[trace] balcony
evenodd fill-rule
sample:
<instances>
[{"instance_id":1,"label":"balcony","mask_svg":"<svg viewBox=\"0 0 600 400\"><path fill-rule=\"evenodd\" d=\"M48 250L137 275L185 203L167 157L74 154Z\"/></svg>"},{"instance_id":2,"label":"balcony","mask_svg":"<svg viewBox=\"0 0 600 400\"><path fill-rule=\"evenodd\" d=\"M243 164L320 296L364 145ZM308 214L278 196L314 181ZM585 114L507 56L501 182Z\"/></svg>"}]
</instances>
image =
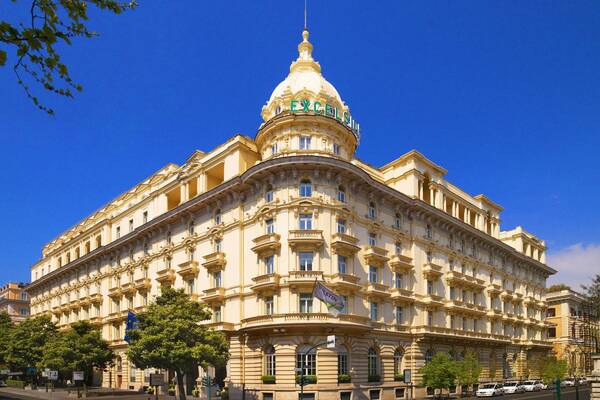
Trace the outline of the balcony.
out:
<instances>
[{"instance_id":1,"label":"balcony","mask_svg":"<svg viewBox=\"0 0 600 400\"><path fill-rule=\"evenodd\" d=\"M288 282L292 287L301 286L310 286L314 285L317 280L322 280L323 275L322 271L302 271L296 270L294 271L290 271L289 274Z\"/></svg>"},{"instance_id":2,"label":"balcony","mask_svg":"<svg viewBox=\"0 0 600 400\"><path fill-rule=\"evenodd\" d=\"M170 284L172 285L175 281L176 277L175 272L172 268L168 268L161 270L157 271L156 281L162 284Z\"/></svg>"},{"instance_id":3,"label":"balcony","mask_svg":"<svg viewBox=\"0 0 600 400\"><path fill-rule=\"evenodd\" d=\"M369 298L386 298L391 296L391 293L389 291L389 286L378 283L368 283L368 284L365 289L365 292Z\"/></svg>"},{"instance_id":4,"label":"balcony","mask_svg":"<svg viewBox=\"0 0 600 400\"><path fill-rule=\"evenodd\" d=\"M233 331L234 329L234 324L230 322L225 322L219 321L221 322L211 322L203 324L202 325L210 329L212 329L218 331Z\"/></svg>"},{"instance_id":5,"label":"balcony","mask_svg":"<svg viewBox=\"0 0 600 400\"><path fill-rule=\"evenodd\" d=\"M295 248L311 250L315 250L320 248L324 245L324 240L322 230L290 230L289 235L288 242L291 247L295 249Z\"/></svg>"},{"instance_id":6,"label":"balcony","mask_svg":"<svg viewBox=\"0 0 600 400\"><path fill-rule=\"evenodd\" d=\"M428 279L434 279L432 280L438 279L441 275L442 277L442 266L432 263L427 263L423 265L423 269L422 271L424 276Z\"/></svg>"},{"instance_id":7,"label":"balcony","mask_svg":"<svg viewBox=\"0 0 600 400\"><path fill-rule=\"evenodd\" d=\"M89 296L85 296L81 298L80 299L80 306L84 308L88 307L91 303L91 300Z\"/></svg>"},{"instance_id":8,"label":"balcony","mask_svg":"<svg viewBox=\"0 0 600 400\"><path fill-rule=\"evenodd\" d=\"M450 284L458 286L466 287L478 290L481 290L485 288L485 285L483 280L462 273L457 271L448 271L446 274L446 281Z\"/></svg>"},{"instance_id":9,"label":"balcony","mask_svg":"<svg viewBox=\"0 0 600 400\"><path fill-rule=\"evenodd\" d=\"M116 286L118 287L113 287L109 289L109 291L108 296L112 298L120 298L123 296L123 292L120 286Z\"/></svg>"},{"instance_id":10,"label":"balcony","mask_svg":"<svg viewBox=\"0 0 600 400\"><path fill-rule=\"evenodd\" d=\"M487 317L491 318L492 319L501 319L502 317L502 311L498 309L494 308L489 310L486 313Z\"/></svg>"},{"instance_id":11,"label":"balcony","mask_svg":"<svg viewBox=\"0 0 600 400\"><path fill-rule=\"evenodd\" d=\"M465 339L482 339L497 342L501 342L504 344L510 344L510 338L507 336L478 331L477 332L459 329L455 329L437 326L419 326L412 329L412 334L423 334L442 338L444 337L456 339L464 338Z\"/></svg>"},{"instance_id":12,"label":"balcony","mask_svg":"<svg viewBox=\"0 0 600 400\"><path fill-rule=\"evenodd\" d=\"M266 274L262 275L252 278L253 284L250 288L255 292L259 293L265 291L273 291L279 287L280 279L280 275L274 273L272 274Z\"/></svg>"},{"instance_id":13,"label":"balcony","mask_svg":"<svg viewBox=\"0 0 600 400\"><path fill-rule=\"evenodd\" d=\"M131 296L135 294L136 292L135 284L132 280L132 282L128 282L124 284L121 285L121 290L123 294L127 296Z\"/></svg>"},{"instance_id":14,"label":"balcony","mask_svg":"<svg viewBox=\"0 0 600 400\"><path fill-rule=\"evenodd\" d=\"M284 326L291 325L305 328L311 325L315 326L334 325L366 331L372 329L370 319L366 317L348 314L339 314L337 318L328 313L287 313L283 314L261 315L244 319L241 322L241 330L263 330L272 334L274 328L279 329Z\"/></svg>"},{"instance_id":15,"label":"balcony","mask_svg":"<svg viewBox=\"0 0 600 400\"><path fill-rule=\"evenodd\" d=\"M127 309L122 311L116 311L109 313L109 314L106 318L106 322L112 323L115 322L124 321L126 318L128 313Z\"/></svg>"},{"instance_id":16,"label":"balcony","mask_svg":"<svg viewBox=\"0 0 600 400\"><path fill-rule=\"evenodd\" d=\"M332 249L334 253L349 256L353 255L360 250L360 247L356 244L360 241L356 237L343 233L336 233L332 235L331 244Z\"/></svg>"},{"instance_id":17,"label":"balcony","mask_svg":"<svg viewBox=\"0 0 600 400\"><path fill-rule=\"evenodd\" d=\"M135 282L135 287L138 291L143 292L149 291L151 288L151 280L148 278L140 278L142 279L137 279Z\"/></svg>"},{"instance_id":18,"label":"balcony","mask_svg":"<svg viewBox=\"0 0 600 400\"><path fill-rule=\"evenodd\" d=\"M444 298L441 296L434 294L430 294L428 295L422 296L420 302L426 306L428 306L434 308L440 307L444 306Z\"/></svg>"},{"instance_id":19,"label":"balcony","mask_svg":"<svg viewBox=\"0 0 600 400\"><path fill-rule=\"evenodd\" d=\"M205 268L210 272L212 272L224 269L226 264L226 258L225 253L221 252L215 252L205 256L204 257L205 262L201 265Z\"/></svg>"},{"instance_id":20,"label":"balcony","mask_svg":"<svg viewBox=\"0 0 600 400\"><path fill-rule=\"evenodd\" d=\"M339 290L344 290L350 292L355 292L361 289L360 278L353 275L345 274L341 273L337 273L332 276L328 283L333 287Z\"/></svg>"},{"instance_id":21,"label":"balcony","mask_svg":"<svg viewBox=\"0 0 600 400\"><path fill-rule=\"evenodd\" d=\"M389 259L387 255L388 251L382 247L374 246L365 246L363 250L363 257L366 264L369 265L383 266Z\"/></svg>"},{"instance_id":22,"label":"balcony","mask_svg":"<svg viewBox=\"0 0 600 400\"><path fill-rule=\"evenodd\" d=\"M101 295L102 294L96 293L89 296L89 297L92 304L101 304L103 301L103 296Z\"/></svg>"},{"instance_id":23,"label":"balcony","mask_svg":"<svg viewBox=\"0 0 600 400\"><path fill-rule=\"evenodd\" d=\"M393 288L391 292L391 297L394 302L400 304L407 304L411 303L415 301L415 299L413 291L404 289L397 288Z\"/></svg>"},{"instance_id":24,"label":"balcony","mask_svg":"<svg viewBox=\"0 0 600 400\"><path fill-rule=\"evenodd\" d=\"M103 325L103 318L98 316L90 318L89 323L97 327Z\"/></svg>"},{"instance_id":25,"label":"balcony","mask_svg":"<svg viewBox=\"0 0 600 400\"><path fill-rule=\"evenodd\" d=\"M505 289L501 292L500 297L504 300L512 300L513 296L513 291L508 289Z\"/></svg>"},{"instance_id":26,"label":"balcony","mask_svg":"<svg viewBox=\"0 0 600 400\"><path fill-rule=\"evenodd\" d=\"M182 278L187 280L191 278L197 277L199 272L199 265L197 261L189 260L179 264L178 267L178 273Z\"/></svg>"},{"instance_id":27,"label":"balcony","mask_svg":"<svg viewBox=\"0 0 600 400\"><path fill-rule=\"evenodd\" d=\"M81 304L79 300L80 299L73 299L69 304L69 309L72 310L77 310L81 308Z\"/></svg>"},{"instance_id":28,"label":"balcony","mask_svg":"<svg viewBox=\"0 0 600 400\"><path fill-rule=\"evenodd\" d=\"M500 285L491 283L486 287L486 291L487 291L489 295L497 295L501 293L502 291L502 289Z\"/></svg>"},{"instance_id":29,"label":"balcony","mask_svg":"<svg viewBox=\"0 0 600 400\"><path fill-rule=\"evenodd\" d=\"M537 300L532 296L526 296L524 299L524 304L526 305L530 305L535 306L537 302Z\"/></svg>"},{"instance_id":30,"label":"balcony","mask_svg":"<svg viewBox=\"0 0 600 400\"><path fill-rule=\"evenodd\" d=\"M399 254L395 254L390 258L389 263L390 267L396 272L403 273L407 273L411 271L414 267L412 263L413 262L412 258Z\"/></svg>"},{"instance_id":31,"label":"balcony","mask_svg":"<svg viewBox=\"0 0 600 400\"><path fill-rule=\"evenodd\" d=\"M251 250L258 254L273 253L277 252L281 245L280 242L280 235L274 233L266 234L253 239L254 245Z\"/></svg>"},{"instance_id":32,"label":"balcony","mask_svg":"<svg viewBox=\"0 0 600 400\"><path fill-rule=\"evenodd\" d=\"M204 295L203 294L202 300L208 303L218 303L222 302L225 298L225 289L221 287L217 287L219 288L213 288L207 289L203 291Z\"/></svg>"},{"instance_id":33,"label":"balcony","mask_svg":"<svg viewBox=\"0 0 600 400\"><path fill-rule=\"evenodd\" d=\"M457 312L463 314L467 314L475 316L481 316L486 315L486 312L482 310L474 304L469 303L456 300L447 300L445 304L445 308L450 311Z\"/></svg>"}]
</instances>

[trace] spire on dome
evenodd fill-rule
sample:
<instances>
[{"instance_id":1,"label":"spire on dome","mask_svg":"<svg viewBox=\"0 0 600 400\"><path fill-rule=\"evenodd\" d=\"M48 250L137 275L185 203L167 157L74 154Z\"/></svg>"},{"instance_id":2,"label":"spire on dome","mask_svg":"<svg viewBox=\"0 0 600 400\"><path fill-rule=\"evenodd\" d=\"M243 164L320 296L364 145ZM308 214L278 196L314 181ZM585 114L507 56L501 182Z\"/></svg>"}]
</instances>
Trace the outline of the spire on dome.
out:
<instances>
[{"instance_id":1,"label":"spire on dome","mask_svg":"<svg viewBox=\"0 0 600 400\"><path fill-rule=\"evenodd\" d=\"M302 33L303 40L298 46L298 51L299 55L296 61L291 64L290 71L303 69L304 70L308 69L321 73L321 68L318 62L315 61L312 56L313 45L309 41L309 32L307 28L305 28Z\"/></svg>"}]
</instances>

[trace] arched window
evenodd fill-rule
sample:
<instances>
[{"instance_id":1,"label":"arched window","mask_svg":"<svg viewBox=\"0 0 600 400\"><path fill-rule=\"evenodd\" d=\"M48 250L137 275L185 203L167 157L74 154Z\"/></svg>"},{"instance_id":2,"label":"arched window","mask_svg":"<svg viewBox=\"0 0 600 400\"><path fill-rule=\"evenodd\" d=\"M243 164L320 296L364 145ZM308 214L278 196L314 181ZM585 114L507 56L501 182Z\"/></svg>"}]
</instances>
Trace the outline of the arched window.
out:
<instances>
[{"instance_id":1,"label":"arched window","mask_svg":"<svg viewBox=\"0 0 600 400\"><path fill-rule=\"evenodd\" d=\"M374 202L369 202L368 209L368 217L371 219L375 219L377 215L377 212L376 207Z\"/></svg>"},{"instance_id":2,"label":"arched window","mask_svg":"<svg viewBox=\"0 0 600 400\"><path fill-rule=\"evenodd\" d=\"M265 348L264 354L264 375L276 376L276 358L274 346L270 345Z\"/></svg>"},{"instance_id":3,"label":"arched window","mask_svg":"<svg viewBox=\"0 0 600 400\"><path fill-rule=\"evenodd\" d=\"M302 369L305 376L310 376L308 375L316 376L317 359L316 358L316 350L307 344L303 346L299 346L296 351L296 366L297 370Z\"/></svg>"},{"instance_id":4,"label":"arched window","mask_svg":"<svg viewBox=\"0 0 600 400\"><path fill-rule=\"evenodd\" d=\"M402 361L404 353L403 353L402 349L399 348L395 350L394 355L394 376L398 376L402 374Z\"/></svg>"},{"instance_id":5,"label":"arched window","mask_svg":"<svg viewBox=\"0 0 600 400\"><path fill-rule=\"evenodd\" d=\"M301 197L312 197L312 184L310 180L302 180L300 184L299 193Z\"/></svg>"},{"instance_id":6,"label":"arched window","mask_svg":"<svg viewBox=\"0 0 600 400\"><path fill-rule=\"evenodd\" d=\"M346 194L345 189L343 186L339 186L337 192L337 200L340 202L345 203L346 201Z\"/></svg>"},{"instance_id":7,"label":"arched window","mask_svg":"<svg viewBox=\"0 0 600 400\"><path fill-rule=\"evenodd\" d=\"M339 346L338 351L338 375L346 375L350 372L349 371L348 352L345 346Z\"/></svg>"},{"instance_id":8,"label":"arched window","mask_svg":"<svg viewBox=\"0 0 600 400\"><path fill-rule=\"evenodd\" d=\"M269 184L266 189L265 194L265 198L266 202L272 202L274 198L273 188L272 185Z\"/></svg>"},{"instance_id":9,"label":"arched window","mask_svg":"<svg viewBox=\"0 0 600 400\"><path fill-rule=\"evenodd\" d=\"M221 224L222 220L222 214L220 209L217 209L214 216L214 221L216 225L217 225Z\"/></svg>"},{"instance_id":10,"label":"arched window","mask_svg":"<svg viewBox=\"0 0 600 400\"><path fill-rule=\"evenodd\" d=\"M374 348L370 348L368 351L368 372L369 380L374 380L376 376L377 378L379 375L380 369L379 360L379 356L377 352Z\"/></svg>"}]
</instances>

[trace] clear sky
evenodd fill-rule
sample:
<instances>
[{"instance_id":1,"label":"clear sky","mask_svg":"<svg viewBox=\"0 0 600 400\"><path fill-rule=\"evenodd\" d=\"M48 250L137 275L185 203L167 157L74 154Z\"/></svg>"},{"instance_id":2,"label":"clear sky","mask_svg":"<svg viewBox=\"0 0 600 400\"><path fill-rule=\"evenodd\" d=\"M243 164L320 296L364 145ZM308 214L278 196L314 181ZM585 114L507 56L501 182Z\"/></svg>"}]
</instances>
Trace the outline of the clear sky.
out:
<instances>
[{"instance_id":1,"label":"clear sky","mask_svg":"<svg viewBox=\"0 0 600 400\"><path fill-rule=\"evenodd\" d=\"M378 167L414 148L449 170L447 179L472 194L483 193L504 207L502 229L509 229L519 225L546 240L551 256L548 263L561 269L559 278L575 285L600 269L600 171L598 152L600 140L600 4L596 1L385 1L309 0L308 23L315 56L361 125L362 140L356 156ZM45 95L44 100L55 108L57 115L51 118L34 108L15 81L11 68L0 69L0 212L0 281L29 279L28 267L39 258L44 243L169 162L182 163L195 149L210 150L236 133L254 136L261 122L260 111L275 86L287 75L290 62L296 57L303 21L303 1L189 1L141 0L138 10L119 16L93 12L91 25L101 36L65 49L72 76L84 85L84 91L72 101ZM2 4L0 19L22 18L29 9L24 1Z\"/></svg>"}]
</instances>

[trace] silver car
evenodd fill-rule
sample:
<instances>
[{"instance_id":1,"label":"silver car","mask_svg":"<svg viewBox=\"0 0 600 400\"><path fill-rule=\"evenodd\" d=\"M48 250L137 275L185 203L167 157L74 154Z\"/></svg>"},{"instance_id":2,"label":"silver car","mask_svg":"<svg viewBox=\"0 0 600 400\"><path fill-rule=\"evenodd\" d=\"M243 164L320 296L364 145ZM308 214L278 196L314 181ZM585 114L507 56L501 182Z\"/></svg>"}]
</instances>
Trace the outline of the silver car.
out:
<instances>
[{"instance_id":1,"label":"silver car","mask_svg":"<svg viewBox=\"0 0 600 400\"><path fill-rule=\"evenodd\" d=\"M508 394L523 393L525 392L525 388L520 384L522 383L515 381L511 381L513 382L506 382L503 387L504 393Z\"/></svg>"}]
</instances>

